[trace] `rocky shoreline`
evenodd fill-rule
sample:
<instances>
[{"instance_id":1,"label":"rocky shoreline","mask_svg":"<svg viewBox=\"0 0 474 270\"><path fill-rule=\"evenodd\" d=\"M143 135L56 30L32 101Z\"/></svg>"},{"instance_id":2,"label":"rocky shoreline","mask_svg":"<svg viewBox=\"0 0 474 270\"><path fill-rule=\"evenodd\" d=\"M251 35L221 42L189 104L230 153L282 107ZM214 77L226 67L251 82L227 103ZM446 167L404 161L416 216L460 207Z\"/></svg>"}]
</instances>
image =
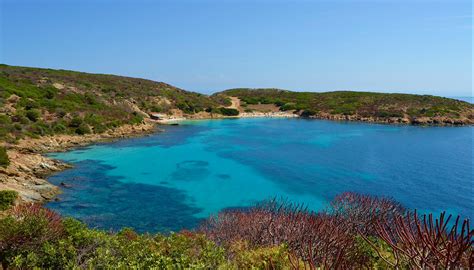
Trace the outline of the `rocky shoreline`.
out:
<instances>
[{"instance_id":1,"label":"rocky shoreline","mask_svg":"<svg viewBox=\"0 0 474 270\"><path fill-rule=\"evenodd\" d=\"M18 144L10 145L7 152L10 160L10 165L6 168L0 167L0 190L14 190L18 192L20 201L31 202L41 202L50 200L60 193L60 188L51 184L46 180L47 175L72 167L69 164L44 156L45 153L62 151L99 142L111 141L115 139L126 138L143 135L155 131L156 127L155 123L148 121L139 125L127 125L119 127L102 134L74 135L65 135L45 136L38 139L23 139Z\"/></svg>"},{"instance_id":2,"label":"rocky shoreline","mask_svg":"<svg viewBox=\"0 0 474 270\"><path fill-rule=\"evenodd\" d=\"M32 202L42 202L52 200L60 191L59 187L53 185L46 180L47 175L72 167L68 164L46 157L44 153L66 151L70 149L95 143L144 135L156 131L158 124L170 124L185 120L243 118L296 118L302 116L288 112L257 112L247 113L243 112L238 116L225 116L208 114L180 115L157 121L148 119L140 125L125 125L101 134L45 136L37 139L23 139L18 144L10 145L7 152L11 163L7 168L0 167L0 190L14 190L18 192L21 201ZM400 118L386 118L364 117L349 115L318 114L320 115L310 116L309 119L321 119L339 121L354 121L390 124L447 125L470 125L474 124L469 118L461 122L446 118L422 118L418 119Z\"/></svg>"},{"instance_id":3,"label":"rocky shoreline","mask_svg":"<svg viewBox=\"0 0 474 270\"><path fill-rule=\"evenodd\" d=\"M453 126L474 125L474 119L467 118L457 119L452 119L448 117L420 117L412 118L407 116L403 117L388 117L384 118L378 117L365 117L357 115L348 115L336 114L322 113L317 115L309 116L309 118L326 120L339 121L364 122L386 124L397 124L414 125Z\"/></svg>"},{"instance_id":4,"label":"rocky shoreline","mask_svg":"<svg viewBox=\"0 0 474 270\"><path fill-rule=\"evenodd\" d=\"M204 114L173 116L172 118L159 121L155 121L148 119L142 124L138 125L125 125L101 134L73 135L62 135L46 136L36 139L29 138L21 140L16 144L9 145L7 152L10 160L9 166L5 168L0 167L0 190L14 190L18 192L20 201L27 202L39 202L50 201L61 192L60 187L51 184L45 179L51 174L71 167L71 165L45 156L45 153L66 151L75 148L88 145L99 142L105 142L113 140L138 136L142 136L157 130L157 124L171 124L178 121L188 120L209 119L244 118L269 117L298 117L297 115L284 113L245 113L236 117L227 117L215 115Z\"/></svg>"}]
</instances>

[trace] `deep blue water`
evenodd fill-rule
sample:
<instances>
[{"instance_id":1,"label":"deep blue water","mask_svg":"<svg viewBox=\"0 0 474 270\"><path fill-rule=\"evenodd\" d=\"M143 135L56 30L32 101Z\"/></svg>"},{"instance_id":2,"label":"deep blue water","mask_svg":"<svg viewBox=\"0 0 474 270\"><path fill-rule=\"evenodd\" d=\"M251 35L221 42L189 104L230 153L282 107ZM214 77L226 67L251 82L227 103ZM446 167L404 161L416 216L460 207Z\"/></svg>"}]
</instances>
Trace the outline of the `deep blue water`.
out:
<instances>
[{"instance_id":1,"label":"deep blue water","mask_svg":"<svg viewBox=\"0 0 474 270\"><path fill-rule=\"evenodd\" d=\"M124 226L133 227L139 231L169 231L195 227L204 218L225 208L250 206L262 200L279 197L307 205L312 210L320 210L337 194L346 190L394 197L409 208L435 212L443 210L473 218L473 127L432 127L398 126L296 119L240 119L233 120L189 121L177 126L166 126L164 132L145 137L95 145L68 152L51 154L53 157L73 163L75 167L52 176L48 179L55 184L65 183L59 202L50 202L48 206L64 215L79 218L92 226L114 230Z\"/></svg>"}]
</instances>

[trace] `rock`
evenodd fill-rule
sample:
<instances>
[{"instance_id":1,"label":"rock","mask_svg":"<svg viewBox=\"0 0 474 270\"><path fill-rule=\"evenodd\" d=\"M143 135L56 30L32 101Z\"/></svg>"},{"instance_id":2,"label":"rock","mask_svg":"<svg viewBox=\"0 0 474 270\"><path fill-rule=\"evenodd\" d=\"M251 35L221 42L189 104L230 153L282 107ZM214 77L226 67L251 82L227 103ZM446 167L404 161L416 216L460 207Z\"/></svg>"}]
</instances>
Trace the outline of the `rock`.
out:
<instances>
[{"instance_id":1,"label":"rock","mask_svg":"<svg viewBox=\"0 0 474 270\"><path fill-rule=\"evenodd\" d=\"M14 94L12 94L7 100L8 103L13 103L13 104L17 103L20 99L20 97Z\"/></svg>"},{"instance_id":2,"label":"rock","mask_svg":"<svg viewBox=\"0 0 474 270\"><path fill-rule=\"evenodd\" d=\"M41 155L41 153L53 151L64 151L69 148L111 138L126 137L136 134L143 134L154 129L155 125L151 123L144 123L137 126L122 126L113 131L109 131L109 134L93 134L85 136L65 135L46 136L38 139L29 139L21 140L16 144L9 146L8 155L10 158L11 164L6 168L0 168L0 190L7 189L18 191L21 200L28 202L39 202L51 199L60 192L59 188L47 182L44 177L55 171L71 167L71 165ZM66 188L71 186L64 182L61 186Z\"/></svg>"},{"instance_id":3,"label":"rock","mask_svg":"<svg viewBox=\"0 0 474 270\"><path fill-rule=\"evenodd\" d=\"M61 182L60 185L65 188L71 188L72 186L63 182Z\"/></svg>"},{"instance_id":4,"label":"rock","mask_svg":"<svg viewBox=\"0 0 474 270\"><path fill-rule=\"evenodd\" d=\"M60 90L64 89L64 85L59 83L53 83L53 87L54 87L59 90Z\"/></svg>"}]
</instances>

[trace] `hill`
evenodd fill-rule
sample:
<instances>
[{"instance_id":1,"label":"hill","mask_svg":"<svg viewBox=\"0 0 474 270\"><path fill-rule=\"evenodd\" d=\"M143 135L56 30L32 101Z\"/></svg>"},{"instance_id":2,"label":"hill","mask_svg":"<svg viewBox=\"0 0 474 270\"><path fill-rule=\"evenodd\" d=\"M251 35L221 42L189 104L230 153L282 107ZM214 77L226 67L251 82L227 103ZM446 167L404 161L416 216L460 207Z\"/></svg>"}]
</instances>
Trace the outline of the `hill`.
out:
<instances>
[{"instance_id":1,"label":"hill","mask_svg":"<svg viewBox=\"0 0 474 270\"><path fill-rule=\"evenodd\" d=\"M257 104L273 104L283 111L293 111L303 116L316 118L336 120L351 120L375 122L442 125L451 124L455 125L474 124L474 106L467 102L446 98L427 95L397 94L366 92L340 91L319 93L309 92L294 92L277 89L256 89L240 88L227 90L213 95L223 97L228 96L240 98L242 108L251 108Z\"/></svg>"},{"instance_id":2,"label":"hill","mask_svg":"<svg viewBox=\"0 0 474 270\"><path fill-rule=\"evenodd\" d=\"M0 140L12 143L26 137L36 137L55 134L81 134L94 133L99 134L122 125L140 123L152 113L162 113L177 116L207 118L222 117L223 115L234 116L240 114L234 108L234 101L239 101L239 112L264 111L271 107L276 110L293 112L301 116L336 120L351 120L393 123L432 124L438 125L453 124L474 124L473 104L446 98L424 95L394 94L342 91L321 93L303 92L294 92L276 89L231 89L209 96L184 90L162 82L104 74L92 74L72 71L0 65Z\"/></svg>"},{"instance_id":3,"label":"hill","mask_svg":"<svg viewBox=\"0 0 474 270\"><path fill-rule=\"evenodd\" d=\"M155 82L149 80L102 74L92 74L70 71L0 65L0 140L15 141L26 136L31 137L46 135L75 133L79 134L94 133L101 133L109 129L123 125L140 123L150 112L171 113L178 111L185 114L195 114L206 110L210 111L229 102L215 97L211 97L201 94L183 90L162 82Z\"/></svg>"}]
</instances>

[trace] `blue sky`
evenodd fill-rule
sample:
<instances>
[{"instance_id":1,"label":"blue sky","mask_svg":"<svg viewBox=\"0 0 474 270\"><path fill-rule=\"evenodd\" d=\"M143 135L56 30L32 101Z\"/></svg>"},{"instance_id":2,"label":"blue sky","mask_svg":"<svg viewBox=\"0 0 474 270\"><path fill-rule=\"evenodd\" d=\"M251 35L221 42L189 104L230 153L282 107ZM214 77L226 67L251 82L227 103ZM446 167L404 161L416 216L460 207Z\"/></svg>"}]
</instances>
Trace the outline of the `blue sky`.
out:
<instances>
[{"instance_id":1,"label":"blue sky","mask_svg":"<svg viewBox=\"0 0 474 270\"><path fill-rule=\"evenodd\" d=\"M1 0L1 37L0 62L12 65L58 68L97 73L107 73L146 78L166 82L185 89L206 93L236 87L273 87L304 91L358 90L431 94L449 96L472 96L472 1L394 1L155 1L77 1L69 0L45 1Z\"/></svg>"}]
</instances>

